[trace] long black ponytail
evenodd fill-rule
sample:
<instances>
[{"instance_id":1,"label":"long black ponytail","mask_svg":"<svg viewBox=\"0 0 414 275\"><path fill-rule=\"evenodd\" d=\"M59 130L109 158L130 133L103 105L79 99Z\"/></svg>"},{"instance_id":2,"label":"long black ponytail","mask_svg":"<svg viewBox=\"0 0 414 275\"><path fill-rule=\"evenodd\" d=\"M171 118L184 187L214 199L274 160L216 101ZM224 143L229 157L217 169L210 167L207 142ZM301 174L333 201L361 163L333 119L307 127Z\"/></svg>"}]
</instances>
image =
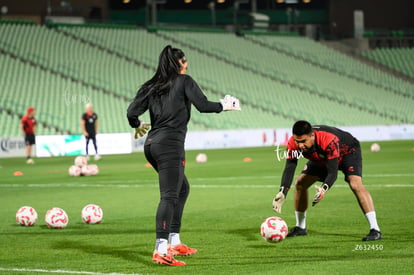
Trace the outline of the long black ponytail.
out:
<instances>
[{"instance_id":1,"label":"long black ponytail","mask_svg":"<svg viewBox=\"0 0 414 275\"><path fill-rule=\"evenodd\" d=\"M141 88L138 90L137 95L143 92L145 97L152 95L153 96L160 96L168 93L174 80L177 76L181 66L179 60L185 61L186 60L184 52L181 50L176 48L172 48L171 45L167 45L160 54L159 59L158 66L156 72L152 78L143 84Z\"/></svg>"}]
</instances>

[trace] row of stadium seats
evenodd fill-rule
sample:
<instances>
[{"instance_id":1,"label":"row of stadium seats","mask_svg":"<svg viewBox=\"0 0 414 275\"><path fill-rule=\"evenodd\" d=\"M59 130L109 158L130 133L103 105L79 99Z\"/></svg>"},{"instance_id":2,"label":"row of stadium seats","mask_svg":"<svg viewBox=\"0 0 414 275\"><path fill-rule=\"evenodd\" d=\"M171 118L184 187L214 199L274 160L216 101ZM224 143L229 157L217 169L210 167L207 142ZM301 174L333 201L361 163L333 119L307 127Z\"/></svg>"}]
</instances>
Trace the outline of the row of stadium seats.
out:
<instances>
[{"instance_id":1,"label":"row of stadium seats","mask_svg":"<svg viewBox=\"0 0 414 275\"><path fill-rule=\"evenodd\" d=\"M222 56L232 56L228 53L225 53L223 49L227 48L231 48L234 55L238 48L242 48L243 53L239 53L239 56L234 56L230 59L237 63L244 59L242 55L246 52L262 52L262 49L251 43L250 44L251 49L245 45L239 47L242 41L234 36L226 34L185 33L179 32L170 33L168 32L162 32L163 36L159 38L163 40L160 45L161 47L167 43L175 42L177 40L185 41L195 47L194 45L201 45L203 50L205 48L214 50L209 54L222 53ZM99 30L84 28L64 28L61 30L81 38L98 44L107 48L114 48L117 52L130 58L135 58L130 52L137 48L137 44L141 41L143 35L147 36L149 40L157 41L155 36L151 36L143 31L135 31L125 30L121 31L111 30ZM197 78L203 86L220 90L226 90L227 87L215 83L230 83L245 87L245 85L239 80L254 79L257 83L256 87L261 87L264 79L249 77L239 77L239 68L235 68L227 64L220 66L224 69L223 73L218 73L219 77L233 72L235 76L234 81L211 81L218 78L215 76L210 76L211 72L214 71L217 64L210 56L201 54L202 58L201 63L196 61L196 64L203 64L202 71L199 75L194 69L190 70L193 76L203 76L203 79L210 78L204 83ZM255 102L259 101L259 106L266 109L281 112L280 108L276 109L274 104L262 105L269 102L263 101L261 97L255 98L254 95L259 93L253 93L253 99L251 95L247 98ZM152 56L152 60L149 64L156 62L155 58L160 50L153 47L139 47L145 50L148 57ZM263 72L270 72L275 70L266 64L270 56L264 56L260 64L264 65ZM275 82L269 83L271 87L267 90L274 90ZM123 41L122 47L117 46L116 41ZM233 41L234 47L229 47L229 41ZM191 56L191 50L186 49L187 55ZM315 68L305 68L304 73ZM288 114L290 110L282 110L282 113ZM247 58L245 64L253 64ZM213 62L210 70L207 64ZM198 50L194 55L201 56ZM297 68L301 69L304 64L300 64ZM275 59L275 52L270 53ZM287 60L288 67L292 60ZM361 120L357 119L354 121L358 122ZM213 46L209 47L210 42ZM392 123L392 121L387 122L385 123Z\"/></svg>"},{"instance_id":2,"label":"row of stadium seats","mask_svg":"<svg viewBox=\"0 0 414 275\"><path fill-rule=\"evenodd\" d=\"M5 33L0 39L0 43L11 45L8 50L18 56L55 71L85 82L92 85L113 91L117 91L117 93L124 96L131 97L131 91L133 94L137 82L130 82L140 76L144 77L136 66L114 56L98 50L85 44L70 38L44 27L19 25L17 26L0 25L1 31Z\"/></svg>"},{"instance_id":3,"label":"row of stadium seats","mask_svg":"<svg viewBox=\"0 0 414 275\"><path fill-rule=\"evenodd\" d=\"M13 48L11 53L30 60L33 62L42 61L37 63L49 69L86 82L87 81L96 80L100 78L107 81L97 81L96 86L112 90L117 94L124 89L118 89L104 84L109 83L119 82L119 73L124 74L131 72L130 68L132 64L118 58L116 61L122 63L126 63L126 68L115 69L111 75L106 75L102 78L99 70L100 68L109 66L101 65L106 59L115 57L113 55L103 54L97 58L91 59L89 49L84 49L88 47L95 51L97 50L82 43L77 44L72 42L75 40L55 32L51 35L49 29L32 26L17 26L22 35L19 39L23 40L27 33L36 33L37 37L43 37L44 41L49 36L54 36L52 41L69 40L59 44L71 45L65 48L55 44L48 45L48 49L43 49L39 38L35 39L30 51L36 52L37 60L30 59L33 55L18 51ZM257 120L257 116L261 113L255 111L251 108L245 107L243 113L233 117L234 122L220 119L213 119L205 115L195 115L194 125L190 128L201 130L203 129L220 128L249 128L253 121L260 127L271 127L277 120L268 115L264 116L265 119ZM98 106L104 106L105 103L112 102L112 98L102 95L95 99L90 96L90 91L81 92L85 87L77 87L74 91L80 91L74 93L73 88L64 86L67 88L58 88L62 91L62 100L72 102L74 101L77 106L84 106L78 102L90 99ZM66 117L72 118L65 112L65 116L55 115L49 115L44 118L50 125L63 125L62 127L72 132L79 132L78 120L70 119L66 121ZM148 78L153 69L144 71L140 66L135 66L139 71L129 75L128 80L123 81L134 87L137 87L136 79L141 76ZM87 60L86 64L90 64L91 68L80 73L71 65L77 60ZM150 64L155 65L159 49L157 49L152 56L153 59ZM113 119L108 121L109 126L104 128L108 131L116 131L116 128L111 127ZM18 46L20 40L14 37L8 40L9 44L13 43ZM212 98L218 98L224 95L211 95L207 89L206 94ZM72 62L62 63L62 60L66 60L61 56L68 56ZM25 104L20 104L19 109L23 111ZM83 79L80 77L89 73L89 77ZM57 78L54 76L46 73L47 77ZM162 48L167 41L162 41ZM83 111L81 107L76 113ZM283 123L286 124L286 120L282 119ZM132 92L128 91L130 98ZM104 102L99 103L100 99ZM143 79L137 81L143 82ZM121 113L124 113L125 107ZM256 116L252 115L256 112ZM30 73L24 73L30 75Z\"/></svg>"},{"instance_id":4,"label":"row of stadium seats","mask_svg":"<svg viewBox=\"0 0 414 275\"><path fill-rule=\"evenodd\" d=\"M414 78L414 49L410 48L383 48L381 49L372 50L363 52L362 55L373 60L378 62L384 65L394 69L407 75Z\"/></svg>"},{"instance_id":5,"label":"row of stadium seats","mask_svg":"<svg viewBox=\"0 0 414 275\"><path fill-rule=\"evenodd\" d=\"M60 77L21 62L5 55L0 55L0 64L8 68L0 77L5 92L0 99L0 106L17 114L23 115L28 106L34 106L37 111L37 120L44 123L52 128L56 128L75 133L80 133L80 128L79 123L81 114L83 113L85 104L90 101L96 105L98 114L101 119L101 128L103 132L122 132L130 130L126 125L125 115L127 104L124 100L104 95L100 92L76 82L66 79ZM44 127L39 127L40 134L49 133L48 129ZM10 129L11 133L19 134L18 127L18 123L15 127ZM105 110L114 110L110 111L105 112ZM124 123L118 123L123 120Z\"/></svg>"},{"instance_id":6,"label":"row of stadium seats","mask_svg":"<svg viewBox=\"0 0 414 275\"><path fill-rule=\"evenodd\" d=\"M55 29L31 25L0 24L0 63L5 72L0 77L5 92L0 94L0 107L22 116L27 106L36 106L38 120L45 123L46 127L39 127L39 133L55 133L61 131L79 133L79 119L86 102L91 101L95 106L101 122L100 132L120 132L130 131L125 119L125 111L138 86L154 73L160 50L168 44L183 48L189 58L189 74L193 76L211 100L217 100L226 94L233 94L239 97L242 103L242 112L227 113L217 116L194 112L189 128L193 130L289 127L295 119L308 119L313 122L346 126L351 125L394 124L404 120L412 123L414 115L412 110L413 98L404 98L384 89L339 75L298 57L300 52L320 51L320 57L325 47L303 38L276 38L288 44L296 52L295 56L286 55L255 42L228 34L165 32L154 34L141 30L111 29L76 27L61 27ZM272 43L268 37L260 36L253 39L263 39L263 43ZM0 122L7 121L16 121L2 114ZM17 126L9 134L20 135ZM297 45L299 41L305 45L301 50ZM149 120L147 114L143 120Z\"/></svg>"},{"instance_id":7,"label":"row of stadium seats","mask_svg":"<svg viewBox=\"0 0 414 275\"><path fill-rule=\"evenodd\" d=\"M377 87L376 83L383 79L386 74L379 72L377 78L370 83L369 79L363 82L347 77L339 73L320 68L313 63L307 62L307 60L298 59L297 56L290 56L267 48L259 47L255 44L235 36L217 33L207 34L176 32L162 32L163 36L169 37L178 41L183 41L202 51L207 51L207 54L217 56L226 60L230 60L242 67L253 67L252 71L257 70L271 78L280 75L283 81L294 84L300 80L310 85L304 86L305 91L309 87L316 87L322 94L327 90L331 91L326 96L333 95L334 101L337 94L339 96L345 95L344 99L349 105L364 108L358 104L359 100L364 100L367 95L378 96L383 100L376 103L376 111L387 115L382 110L388 108L388 103L390 100L397 101L399 107L404 106L400 113L397 115L400 120L405 120L406 114L406 110L411 110L410 106L407 102L405 96L390 93L386 88L382 89ZM302 53L316 56L318 50L321 57L325 49L328 53L333 51L305 38L291 37L275 37L278 39L285 39L287 44L291 39L292 52L295 52L295 45L302 44L310 41L309 45L313 45L309 53L305 52ZM347 65L346 60L350 60L349 70L352 71L352 65L358 66L362 69L376 73L377 71L357 61L335 52L336 56L341 57L339 60L343 66ZM387 75L387 78L394 80L408 87L412 87L412 85L395 78ZM393 83L387 82L390 86ZM260 35L257 39L262 38ZM371 78L374 74L369 75ZM414 96L410 89L410 93ZM334 60L331 63L335 64Z\"/></svg>"},{"instance_id":8,"label":"row of stadium seats","mask_svg":"<svg viewBox=\"0 0 414 275\"><path fill-rule=\"evenodd\" d=\"M405 94L414 95L410 84L402 80L380 71L374 68L362 63L332 49L326 47L312 40L301 37L289 37L267 36L262 37L248 36L248 38L259 43L264 43L277 50L282 50L296 56L301 57L306 60L320 65L333 70L339 73L365 81L375 85L379 85L387 89L398 91Z\"/></svg>"}]
</instances>

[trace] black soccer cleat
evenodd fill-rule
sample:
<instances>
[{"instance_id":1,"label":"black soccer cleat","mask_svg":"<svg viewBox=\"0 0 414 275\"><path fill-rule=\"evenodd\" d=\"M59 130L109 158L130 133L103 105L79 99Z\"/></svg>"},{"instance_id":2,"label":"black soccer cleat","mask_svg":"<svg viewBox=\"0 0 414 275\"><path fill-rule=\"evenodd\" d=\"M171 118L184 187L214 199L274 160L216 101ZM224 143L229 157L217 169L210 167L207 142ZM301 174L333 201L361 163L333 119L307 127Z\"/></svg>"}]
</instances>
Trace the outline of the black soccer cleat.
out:
<instances>
[{"instance_id":1,"label":"black soccer cleat","mask_svg":"<svg viewBox=\"0 0 414 275\"><path fill-rule=\"evenodd\" d=\"M307 232L306 228L304 229L297 226L295 226L287 235L287 237L304 236L308 235L307 234Z\"/></svg>"},{"instance_id":2,"label":"black soccer cleat","mask_svg":"<svg viewBox=\"0 0 414 275\"><path fill-rule=\"evenodd\" d=\"M382 236L381 232L374 229L370 229L370 230L369 234L362 239L362 241L370 241L379 240L383 237Z\"/></svg>"}]
</instances>

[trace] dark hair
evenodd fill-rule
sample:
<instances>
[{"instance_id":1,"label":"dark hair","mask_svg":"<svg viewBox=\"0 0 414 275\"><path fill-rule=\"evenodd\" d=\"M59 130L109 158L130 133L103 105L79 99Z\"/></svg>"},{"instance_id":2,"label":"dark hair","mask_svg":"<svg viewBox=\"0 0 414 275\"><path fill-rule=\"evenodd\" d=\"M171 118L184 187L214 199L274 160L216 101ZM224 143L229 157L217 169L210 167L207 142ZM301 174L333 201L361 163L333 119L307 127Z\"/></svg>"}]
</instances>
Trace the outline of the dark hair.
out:
<instances>
[{"instance_id":1,"label":"dark hair","mask_svg":"<svg viewBox=\"0 0 414 275\"><path fill-rule=\"evenodd\" d=\"M173 81L177 76L179 70L181 66L178 60L187 61L184 53L181 49L174 48L173 49L171 45L167 45L160 54L159 59L158 66L156 72L152 78L143 84L141 88L137 91L137 97L139 93L143 93L147 96L152 95L157 95L159 96L168 93L171 87Z\"/></svg>"},{"instance_id":2,"label":"dark hair","mask_svg":"<svg viewBox=\"0 0 414 275\"><path fill-rule=\"evenodd\" d=\"M292 130L293 134L299 136L306 135L304 134L309 135L313 132L311 124L308 121L300 120L294 123Z\"/></svg>"}]
</instances>

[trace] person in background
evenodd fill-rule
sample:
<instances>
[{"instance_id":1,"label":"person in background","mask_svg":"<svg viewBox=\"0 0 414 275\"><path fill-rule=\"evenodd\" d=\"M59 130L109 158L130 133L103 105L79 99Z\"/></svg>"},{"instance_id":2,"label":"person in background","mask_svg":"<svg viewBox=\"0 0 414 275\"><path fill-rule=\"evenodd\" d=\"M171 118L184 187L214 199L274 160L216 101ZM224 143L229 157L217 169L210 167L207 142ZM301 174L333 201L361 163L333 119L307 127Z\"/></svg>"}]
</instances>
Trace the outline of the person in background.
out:
<instances>
[{"instance_id":1,"label":"person in background","mask_svg":"<svg viewBox=\"0 0 414 275\"><path fill-rule=\"evenodd\" d=\"M86 140L86 154L88 161L89 159L89 148L88 150L89 141L92 140L95 151L95 155L94 159L97 160L101 159L100 155L98 154L98 150L96 140L96 136L98 133L98 118L97 114L93 112L93 108L92 104L88 103L86 106L86 112L82 115L80 123L83 134L85 136Z\"/></svg>"},{"instance_id":2,"label":"person in background","mask_svg":"<svg viewBox=\"0 0 414 275\"><path fill-rule=\"evenodd\" d=\"M32 152L32 147L35 143L36 122L35 115L35 110L33 107L29 107L26 114L21 120L20 126L20 130L23 134L25 139L26 149L26 154L27 158L26 162L29 164L33 164L34 162L31 156Z\"/></svg>"}]
</instances>

